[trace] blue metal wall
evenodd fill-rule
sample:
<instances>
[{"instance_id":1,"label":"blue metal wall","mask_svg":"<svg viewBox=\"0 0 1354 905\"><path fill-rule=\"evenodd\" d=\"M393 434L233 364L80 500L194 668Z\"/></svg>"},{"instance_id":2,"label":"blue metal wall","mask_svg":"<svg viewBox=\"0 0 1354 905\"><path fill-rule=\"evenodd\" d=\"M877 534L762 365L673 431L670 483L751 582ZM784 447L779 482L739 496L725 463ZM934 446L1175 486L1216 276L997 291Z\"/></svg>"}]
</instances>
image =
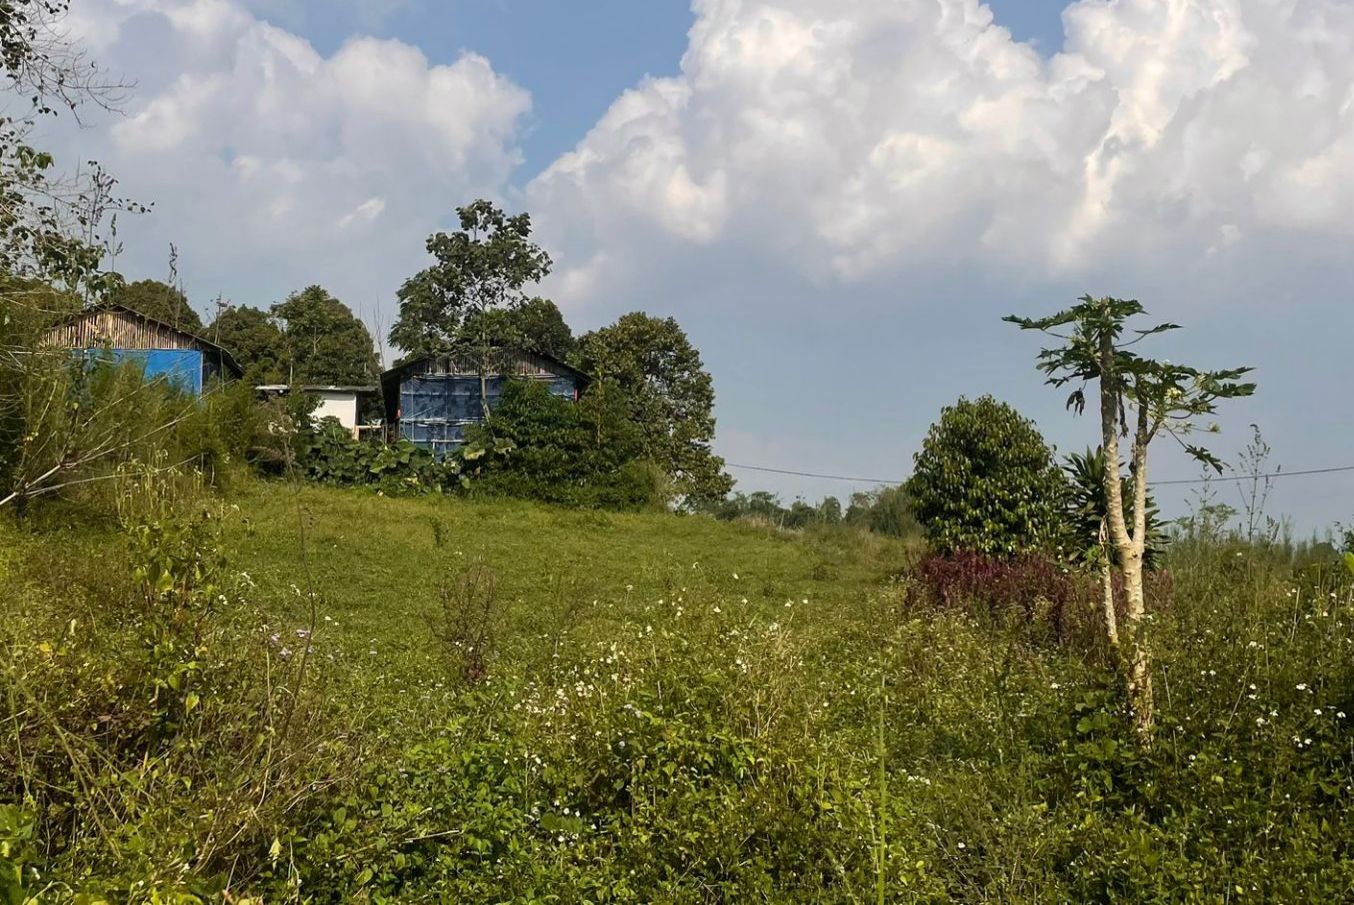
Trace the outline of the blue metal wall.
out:
<instances>
[{"instance_id":1,"label":"blue metal wall","mask_svg":"<svg viewBox=\"0 0 1354 905\"><path fill-rule=\"evenodd\" d=\"M480 382L477 376L411 375L401 380L399 399L399 436L438 453L448 451L461 443L465 426L483 421L483 408L480 398ZM552 393L572 399L576 396L576 383L572 377L559 376L550 380L548 384ZM508 378L491 377L486 379L486 395L490 409L496 406Z\"/></svg>"},{"instance_id":2,"label":"blue metal wall","mask_svg":"<svg viewBox=\"0 0 1354 905\"><path fill-rule=\"evenodd\" d=\"M147 379L162 378L170 385L195 395L200 395L203 387L203 353L199 350L189 349L179 350L145 349L91 349L82 351L94 360L112 361L116 363L135 362L141 367Z\"/></svg>"}]
</instances>

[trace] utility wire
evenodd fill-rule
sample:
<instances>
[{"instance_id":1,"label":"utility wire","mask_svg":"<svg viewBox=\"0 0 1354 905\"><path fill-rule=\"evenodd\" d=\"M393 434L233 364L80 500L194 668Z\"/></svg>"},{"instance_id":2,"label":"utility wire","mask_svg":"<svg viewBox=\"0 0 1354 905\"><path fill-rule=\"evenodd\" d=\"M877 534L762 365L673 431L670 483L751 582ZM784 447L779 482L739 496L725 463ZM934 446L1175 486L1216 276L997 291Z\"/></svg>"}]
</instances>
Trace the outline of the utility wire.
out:
<instances>
[{"instance_id":1,"label":"utility wire","mask_svg":"<svg viewBox=\"0 0 1354 905\"><path fill-rule=\"evenodd\" d=\"M1240 482L1250 480L1261 480L1297 476L1327 474L1345 472L1354 472L1354 465L1291 471L1279 471L1256 475L1241 475L1172 480L1150 481L1149 486L1192 485L1217 482ZM725 462L727 467L744 470L794 476L872 484L891 485L904 483L903 479L885 479L818 473Z\"/></svg>"}]
</instances>

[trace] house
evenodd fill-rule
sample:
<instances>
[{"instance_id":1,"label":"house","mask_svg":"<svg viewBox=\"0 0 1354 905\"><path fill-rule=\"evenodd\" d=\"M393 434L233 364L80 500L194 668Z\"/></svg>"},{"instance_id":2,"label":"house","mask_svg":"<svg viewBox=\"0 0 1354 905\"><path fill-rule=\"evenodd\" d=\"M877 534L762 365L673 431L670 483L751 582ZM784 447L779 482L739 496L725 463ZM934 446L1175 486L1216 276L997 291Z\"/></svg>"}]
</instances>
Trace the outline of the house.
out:
<instances>
[{"instance_id":1,"label":"house","mask_svg":"<svg viewBox=\"0 0 1354 905\"><path fill-rule=\"evenodd\" d=\"M89 360L103 360L117 362L134 361L140 364L148 380L161 380L198 396L213 378L239 378L243 372L228 351L213 342L115 303L104 303L79 312L48 332L44 341L50 346L75 350Z\"/></svg>"},{"instance_id":2,"label":"house","mask_svg":"<svg viewBox=\"0 0 1354 905\"><path fill-rule=\"evenodd\" d=\"M483 421L486 400L491 411L508 380L521 379L545 382L553 393L576 401L586 388L589 379L580 371L547 355L510 349L496 349L485 377L485 400L481 400L481 385L478 367L470 356L424 356L403 362L381 375L387 422L395 435L441 455L462 443L465 426Z\"/></svg>"},{"instance_id":3,"label":"house","mask_svg":"<svg viewBox=\"0 0 1354 905\"><path fill-rule=\"evenodd\" d=\"M334 418L357 439L364 430L379 429L380 425L365 424L359 420L363 400L375 398L378 394L378 387L370 386L301 385L295 389L316 399L318 404L310 417L317 422L326 418ZM266 396L283 396L293 389L285 383L255 386L256 391Z\"/></svg>"}]
</instances>

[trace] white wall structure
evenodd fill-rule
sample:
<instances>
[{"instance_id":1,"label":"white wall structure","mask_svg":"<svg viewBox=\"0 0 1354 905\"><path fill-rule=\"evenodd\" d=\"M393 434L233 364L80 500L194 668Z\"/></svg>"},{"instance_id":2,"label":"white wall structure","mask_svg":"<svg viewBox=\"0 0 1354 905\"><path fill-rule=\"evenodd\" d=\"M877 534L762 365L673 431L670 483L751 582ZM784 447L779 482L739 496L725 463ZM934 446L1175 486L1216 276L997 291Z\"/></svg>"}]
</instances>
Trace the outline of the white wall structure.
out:
<instances>
[{"instance_id":1,"label":"white wall structure","mask_svg":"<svg viewBox=\"0 0 1354 905\"><path fill-rule=\"evenodd\" d=\"M356 391L339 388L314 388L306 387L305 392L318 400L318 405L311 417L317 422L327 417L335 418L346 428L355 432L358 422L358 395Z\"/></svg>"},{"instance_id":2,"label":"white wall structure","mask_svg":"<svg viewBox=\"0 0 1354 905\"><path fill-rule=\"evenodd\" d=\"M355 439L360 435L360 428L374 429L375 425L359 425L359 401L364 396L375 396L378 388L369 386L333 386L308 385L299 387L300 392L315 399L318 403L311 416L316 423L327 417L336 418L340 424L351 432ZM259 393L269 396L280 396L291 392L291 387L285 384L269 384L254 387Z\"/></svg>"}]
</instances>

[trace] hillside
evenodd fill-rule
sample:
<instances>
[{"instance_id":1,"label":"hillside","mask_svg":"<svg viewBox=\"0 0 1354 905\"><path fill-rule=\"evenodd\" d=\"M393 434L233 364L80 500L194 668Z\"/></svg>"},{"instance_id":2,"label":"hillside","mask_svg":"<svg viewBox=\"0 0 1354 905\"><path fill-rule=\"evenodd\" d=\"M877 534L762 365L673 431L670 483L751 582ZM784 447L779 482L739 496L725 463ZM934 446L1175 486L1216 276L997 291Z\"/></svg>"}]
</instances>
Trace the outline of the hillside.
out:
<instances>
[{"instance_id":1,"label":"hillside","mask_svg":"<svg viewBox=\"0 0 1354 905\"><path fill-rule=\"evenodd\" d=\"M367 492L251 483L228 504L206 501L207 519L152 521L128 535L51 514L26 528L1 523L0 583L16 605L4 628L11 707L5 749L29 780L27 801L48 801L43 827L78 827L43 869L44 883L122 898L130 891L311 901L958 901L1218 900L1224 890L1258 900L1336 900L1349 890L1351 751L1344 713L1354 711L1349 584L1330 573L1300 573L1264 552L1181 544L1173 554L1168 604L1158 608L1161 743L1137 747L1105 651L1032 589L943 608L924 594L908 545L845 529L800 535L670 514L596 514L515 502L386 498ZM4 808L11 847L34 813Z\"/></svg>"}]
</instances>

